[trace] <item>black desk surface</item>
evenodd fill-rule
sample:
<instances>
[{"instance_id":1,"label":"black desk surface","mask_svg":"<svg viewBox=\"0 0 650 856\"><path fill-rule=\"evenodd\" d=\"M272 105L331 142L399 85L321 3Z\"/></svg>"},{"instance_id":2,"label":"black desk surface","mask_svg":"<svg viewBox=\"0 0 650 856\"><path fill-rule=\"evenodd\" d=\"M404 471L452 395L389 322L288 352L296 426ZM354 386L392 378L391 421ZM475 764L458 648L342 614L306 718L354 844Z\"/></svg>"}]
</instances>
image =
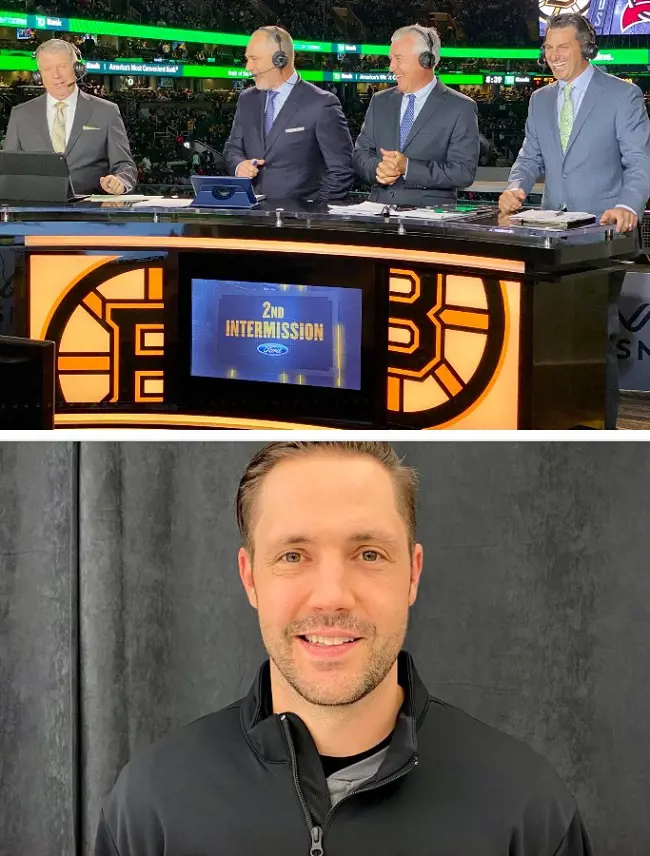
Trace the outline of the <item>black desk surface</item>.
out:
<instances>
[{"instance_id":1,"label":"black desk surface","mask_svg":"<svg viewBox=\"0 0 650 856\"><path fill-rule=\"evenodd\" d=\"M639 253L636 233L618 234L610 227L596 225L563 231L511 226L499 216L495 207L481 206L461 220L435 222L399 217L399 212L389 217L346 215L329 212L325 206L286 200L268 200L253 210L166 207L153 201L145 207L135 206L126 199L115 202L78 202L66 205L20 206L0 205L0 239L6 247L11 237L13 246L22 244L25 236L87 235L91 247L93 235L114 236L119 247L119 236L245 237L268 240L305 241L453 252L525 261L527 272L599 266L610 261L635 258Z\"/></svg>"}]
</instances>

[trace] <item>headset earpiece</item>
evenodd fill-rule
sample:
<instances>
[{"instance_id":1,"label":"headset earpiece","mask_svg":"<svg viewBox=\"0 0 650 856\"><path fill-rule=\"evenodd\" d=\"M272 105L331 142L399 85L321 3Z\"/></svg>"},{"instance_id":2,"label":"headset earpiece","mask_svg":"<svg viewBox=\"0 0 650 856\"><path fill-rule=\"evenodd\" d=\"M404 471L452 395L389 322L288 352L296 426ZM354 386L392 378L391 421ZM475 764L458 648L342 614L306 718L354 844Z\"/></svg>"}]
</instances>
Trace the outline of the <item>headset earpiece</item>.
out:
<instances>
[{"instance_id":1,"label":"headset earpiece","mask_svg":"<svg viewBox=\"0 0 650 856\"><path fill-rule=\"evenodd\" d=\"M267 30L272 33L278 45L278 50L274 52L271 58L272 65L276 68L283 69L289 64L289 58L286 52L282 48L282 42L281 37L276 28L271 29Z\"/></svg>"},{"instance_id":2,"label":"headset earpiece","mask_svg":"<svg viewBox=\"0 0 650 856\"><path fill-rule=\"evenodd\" d=\"M599 50L597 45L595 32L590 24L589 39L583 49L582 55L585 60L592 60L597 57Z\"/></svg>"},{"instance_id":3,"label":"headset earpiece","mask_svg":"<svg viewBox=\"0 0 650 856\"><path fill-rule=\"evenodd\" d=\"M433 41L431 35L428 30L425 31L429 49L419 54L419 63L423 68L428 69L435 68L436 62L433 46Z\"/></svg>"}]
</instances>

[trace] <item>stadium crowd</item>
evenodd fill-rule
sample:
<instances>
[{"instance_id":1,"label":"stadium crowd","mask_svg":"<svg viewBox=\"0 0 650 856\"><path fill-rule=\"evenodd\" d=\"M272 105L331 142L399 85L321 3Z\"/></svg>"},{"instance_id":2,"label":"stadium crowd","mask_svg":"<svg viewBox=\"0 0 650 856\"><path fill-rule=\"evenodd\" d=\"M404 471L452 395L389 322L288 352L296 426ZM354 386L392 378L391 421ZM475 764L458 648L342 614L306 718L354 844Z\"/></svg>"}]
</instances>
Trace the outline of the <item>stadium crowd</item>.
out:
<instances>
[{"instance_id":1,"label":"stadium crowd","mask_svg":"<svg viewBox=\"0 0 650 856\"><path fill-rule=\"evenodd\" d=\"M228 136L239 93L237 89L194 92L188 89L175 89L135 87L115 92L107 92L102 84L90 82L83 85L85 91L117 102L124 119L136 163L139 169L139 181L146 185L189 185L191 175L224 170L220 155ZM477 101L479 109L479 128L490 151L484 146L482 165L511 165L522 142L529 90L505 89L496 97L478 88L465 90ZM352 137L356 139L360 132L368 102L375 89L371 85L363 94L350 85L344 93L331 86L341 99ZM25 79L17 86L0 87L0 140L4 138L8 116L13 105L33 97L41 92ZM195 150L195 142L200 143L201 152ZM355 189L365 189L359 183Z\"/></svg>"},{"instance_id":2,"label":"stadium crowd","mask_svg":"<svg viewBox=\"0 0 650 856\"><path fill-rule=\"evenodd\" d=\"M124 21L241 33L250 31L260 25L274 23L283 26L300 39L376 41L386 41L397 26L437 19L444 42L521 45L530 39L530 23L535 26L537 7L535 0L510 0L506 6L499 0L435 0L424 3L419 0L342 0L336 4L323 0L308 3L303 0L238 0L237 4L228 0L186 0L182 5L172 0L4 0L4 8L30 13Z\"/></svg>"}]
</instances>

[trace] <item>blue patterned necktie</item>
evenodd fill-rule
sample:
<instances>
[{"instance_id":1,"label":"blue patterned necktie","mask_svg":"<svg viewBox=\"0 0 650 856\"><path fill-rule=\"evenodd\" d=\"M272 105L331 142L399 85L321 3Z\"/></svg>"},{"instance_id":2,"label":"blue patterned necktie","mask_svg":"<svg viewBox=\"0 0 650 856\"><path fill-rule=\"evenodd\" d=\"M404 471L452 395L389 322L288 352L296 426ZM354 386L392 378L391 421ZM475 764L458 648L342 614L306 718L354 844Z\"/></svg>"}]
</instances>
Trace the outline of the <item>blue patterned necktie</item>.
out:
<instances>
[{"instance_id":1,"label":"blue patterned necktie","mask_svg":"<svg viewBox=\"0 0 650 856\"><path fill-rule=\"evenodd\" d=\"M268 90L265 114L265 120L264 127L266 136L270 131L274 121L275 115L274 101L278 94L277 90Z\"/></svg>"},{"instance_id":2,"label":"blue patterned necktie","mask_svg":"<svg viewBox=\"0 0 650 856\"><path fill-rule=\"evenodd\" d=\"M400 151L403 151L406 140L414 123L415 114L414 113L415 94L410 94L406 97L408 98L408 103L403 117L401 121L400 130Z\"/></svg>"}]
</instances>

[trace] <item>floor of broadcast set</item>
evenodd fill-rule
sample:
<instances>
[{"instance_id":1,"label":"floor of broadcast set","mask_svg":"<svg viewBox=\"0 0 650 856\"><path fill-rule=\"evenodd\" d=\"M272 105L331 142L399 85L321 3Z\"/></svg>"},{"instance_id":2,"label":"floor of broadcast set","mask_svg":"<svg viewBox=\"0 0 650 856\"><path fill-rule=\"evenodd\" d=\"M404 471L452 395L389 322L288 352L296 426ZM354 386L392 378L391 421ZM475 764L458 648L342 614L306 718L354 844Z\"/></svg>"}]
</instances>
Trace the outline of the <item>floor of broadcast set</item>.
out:
<instances>
[{"instance_id":1,"label":"floor of broadcast set","mask_svg":"<svg viewBox=\"0 0 650 856\"><path fill-rule=\"evenodd\" d=\"M228 154L238 109L265 76L296 67L295 79L282 77L286 103L266 134L270 145L301 145L298 81L308 81L336 99L353 141L363 135L364 113L404 77L390 53L390 23L381 26L383 45L343 36L336 19L322 24L323 41L300 40L295 28L289 57L278 26L265 27L274 52L267 70L245 51L249 35L172 25L139 27L123 22L0 11L0 84L5 135L0 161L0 254L3 280L0 302L3 365L4 415L64 427L519 429L603 428L606 424L608 318L617 299L621 325L615 344L622 394L616 427L646 427L650 345L644 339L650 288L646 258L648 225L626 233L581 211L540 212L544 179L538 176L520 214L505 219L496 206L522 143L528 101L554 81L549 64L539 61L539 39L556 12L541 3L528 22L530 47L502 44L485 17L480 27L443 12L427 21L443 33L442 46L431 41L416 72L435 75L434 83L477 104L481 164L470 182L432 204L433 185L407 203L391 190L378 198L359 168L345 195L326 201L259 194L273 161L254 160L252 177L233 177ZM610 9L608 26L593 20L600 45L582 57L597 78L603 70L645 87L650 50L640 45L647 25L626 15L620 34ZM79 189L72 154L99 137L108 101L121 112L115 140L123 129L132 170ZM396 147L412 145L428 121L443 121L431 94L402 141L403 114L394 113ZM63 104L71 87L75 93L73 127L57 129L53 91ZM62 39L71 50L73 78L60 81L51 62ZM576 116L566 157L593 103ZM466 48L482 31L497 43ZM268 106L257 117L260 135ZM633 45L622 31L640 34Z\"/></svg>"}]
</instances>

